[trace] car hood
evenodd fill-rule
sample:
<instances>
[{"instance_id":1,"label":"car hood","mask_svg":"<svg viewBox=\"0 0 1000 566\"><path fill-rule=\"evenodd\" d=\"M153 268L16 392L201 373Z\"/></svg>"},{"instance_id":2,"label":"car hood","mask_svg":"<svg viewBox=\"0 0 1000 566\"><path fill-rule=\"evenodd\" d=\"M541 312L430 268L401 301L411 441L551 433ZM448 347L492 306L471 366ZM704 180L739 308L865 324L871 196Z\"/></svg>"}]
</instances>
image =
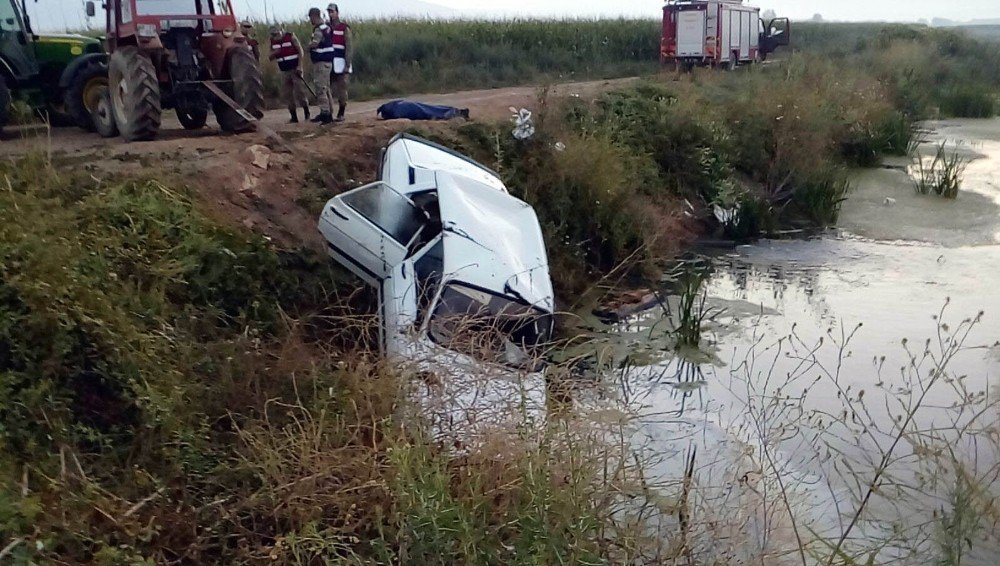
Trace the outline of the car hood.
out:
<instances>
[{"instance_id":1,"label":"car hood","mask_svg":"<svg viewBox=\"0 0 1000 566\"><path fill-rule=\"evenodd\" d=\"M443 231L444 259L444 272L452 279L502 295L513 296L548 313L554 312L554 298L544 241L536 214L530 205L494 187L464 176L438 170L437 185Z\"/></svg>"}]
</instances>

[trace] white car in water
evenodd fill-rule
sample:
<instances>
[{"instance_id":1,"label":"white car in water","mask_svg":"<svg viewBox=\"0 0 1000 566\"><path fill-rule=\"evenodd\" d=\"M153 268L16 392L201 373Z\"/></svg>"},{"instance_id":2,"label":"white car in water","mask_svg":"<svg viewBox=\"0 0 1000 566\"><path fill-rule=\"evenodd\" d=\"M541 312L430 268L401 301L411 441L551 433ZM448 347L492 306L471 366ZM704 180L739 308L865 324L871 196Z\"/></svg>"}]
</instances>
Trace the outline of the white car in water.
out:
<instances>
[{"instance_id":1,"label":"white car in water","mask_svg":"<svg viewBox=\"0 0 1000 566\"><path fill-rule=\"evenodd\" d=\"M486 167L445 147L402 133L383 150L378 181L332 198L325 206L318 226L334 259L378 291L382 350L389 359L437 375L445 388L455 388L446 404L462 403L462 412L482 414L483 405L523 392L525 376L538 371L541 347L551 340L554 324L554 296L542 234L534 209L510 194L498 176ZM468 377L474 375L481 379L473 386Z\"/></svg>"}]
</instances>

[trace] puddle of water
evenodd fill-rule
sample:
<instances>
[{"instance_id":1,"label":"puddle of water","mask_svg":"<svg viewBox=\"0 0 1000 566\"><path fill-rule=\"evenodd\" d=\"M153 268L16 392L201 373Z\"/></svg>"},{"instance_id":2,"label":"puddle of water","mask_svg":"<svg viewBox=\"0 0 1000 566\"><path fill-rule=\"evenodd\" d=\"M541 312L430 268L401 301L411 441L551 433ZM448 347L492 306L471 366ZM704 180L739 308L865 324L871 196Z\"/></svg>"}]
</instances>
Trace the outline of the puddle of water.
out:
<instances>
[{"instance_id":1,"label":"puddle of water","mask_svg":"<svg viewBox=\"0 0 1000 566\"><path fill-rule=\"evenodd\" d=\"M689 362L671 353L665 329L657 325L664 312L651 312L614 328L602 337L604 347L619 354L625 349L639 352L625 369L629 399L641 408L636 442L652 459L651 476L677 477L692 446L705 457L697 469L703 484L717 486L713 494L733 505L728 495L745 488L767 459L792 481L792 507L810 515L814 529L840 533L843 512L853 508L865 481L852 485L854 478L870 476L845 472L842 462L877 464L879 449L887 446L903 410L932 369L926 360L918 372L912 370L914 356L921 360L928 338L931 352L938 349L938 331L947 336L962 327L960 322L986 311L980 322L965 332L965 348L948 363L948 372L961 380L941 380L924 400L929 407L916 420L921 426L946 428L956 413L949 408L970 399L996 399L1000 378L1000 164L1000 120L939 123L927 143L960 141L978 156L968 167L962 192L955 201L916 195L905 171L895 168L858 173L855 192L844 206L840 231L809 240L763 242L710 258L712 273L705 288L710 305L727 310L706 332L713 358ZM898 454L914 456L913 465L902 464L897 477L925 486L926 492L907 495L884 524L867 522L856 535L889 537L893 520L918 530L925 511L946 507L947 486L929 486L918 446L904 446ZM952 448L982 471L1000 463L995 446L955 444ZM1000 549L995 540L972 551L972 561L995 559ZM995 404L979 417L995 424L1000 421ZM817 449L817 437L825 434L826 455ZM905 558L887 551L886 557Z\"/></svg>"},{"instance_id":2,"label":"puddle of water","mask_svg":"<svg viewBox=\"0 0 1000 566\"><path fill-rule=\"evenodd\" d=\"M911 162L905 158L895 158L886 162L893 167L858 172L854 180L854 190L844 205L840 227L853 234L877 240L897 240L931 243L951 247L1000 244L1000 119L931 123L932 131L917 151L924 156L933 155L938 144L944 143L949 152L957 153L969 160L960 194L955 200L917 194L905 169Z\"/></svg>"}]
</instances>

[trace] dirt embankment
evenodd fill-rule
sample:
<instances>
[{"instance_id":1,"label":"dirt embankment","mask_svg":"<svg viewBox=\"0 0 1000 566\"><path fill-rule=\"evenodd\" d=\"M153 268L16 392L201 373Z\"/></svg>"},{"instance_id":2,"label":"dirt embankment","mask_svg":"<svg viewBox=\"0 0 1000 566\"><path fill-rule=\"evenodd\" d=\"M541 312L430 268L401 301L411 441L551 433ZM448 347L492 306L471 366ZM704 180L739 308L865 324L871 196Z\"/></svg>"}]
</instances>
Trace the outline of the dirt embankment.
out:
<instances>
[{"instance_id":1,"label":"dirt embankment","mask_svg":"<svg viewBox=\"0 0 1000 566\"><path fill-rule=\"evenodd\" d=\"M244 227L266 236L282 247L324 249L315 225L323 202L332 195L374 180L379 148L398 132L415 124L407 121L379 121L375 111L384 101L372 101L350 105L347 123L325 127L309 124L287 124L288 113L282 109L266 113L263 123L281 134L287 143L283 146L272 142L262 134L226 135L211 127L195 132L183 130L172 114L166 116L159 140L141 143L124 143L119 139L101 140L97 135L73 129L8 129L0 146L0 156L13 157L35 151L50 155L57 168L84 168L98 179L146 176L189 187L210 214L226 224ZM534 107L540 90L534 86L415 97L424 102L469 108L474 119L494 121L508 117L510 107ZM591 97L602 91L625 84L628 80L565 84L551 88L552 94ZM424 122L423 127L445 133L459 124Z\"/></svg>"}]
</instances>

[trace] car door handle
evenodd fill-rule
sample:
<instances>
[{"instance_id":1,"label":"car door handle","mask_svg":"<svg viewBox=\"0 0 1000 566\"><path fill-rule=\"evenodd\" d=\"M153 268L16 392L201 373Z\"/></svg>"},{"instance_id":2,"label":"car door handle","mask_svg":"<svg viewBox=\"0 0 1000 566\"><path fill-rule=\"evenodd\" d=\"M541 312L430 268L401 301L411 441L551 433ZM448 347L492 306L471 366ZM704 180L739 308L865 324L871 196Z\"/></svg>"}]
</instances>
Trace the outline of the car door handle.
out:
<instances>
[{"instance_id":1,"label":"car door handle","mask_svg":"<svg viewBox=\"0 0 1000 566\"><path fill-rule=\"evenodd\" d=\"M349 217L345 215L338 210L333 206L329 207L330 212L331 212L340 218L345 221L349 221Z\"/></svg>"}]
</instances>

